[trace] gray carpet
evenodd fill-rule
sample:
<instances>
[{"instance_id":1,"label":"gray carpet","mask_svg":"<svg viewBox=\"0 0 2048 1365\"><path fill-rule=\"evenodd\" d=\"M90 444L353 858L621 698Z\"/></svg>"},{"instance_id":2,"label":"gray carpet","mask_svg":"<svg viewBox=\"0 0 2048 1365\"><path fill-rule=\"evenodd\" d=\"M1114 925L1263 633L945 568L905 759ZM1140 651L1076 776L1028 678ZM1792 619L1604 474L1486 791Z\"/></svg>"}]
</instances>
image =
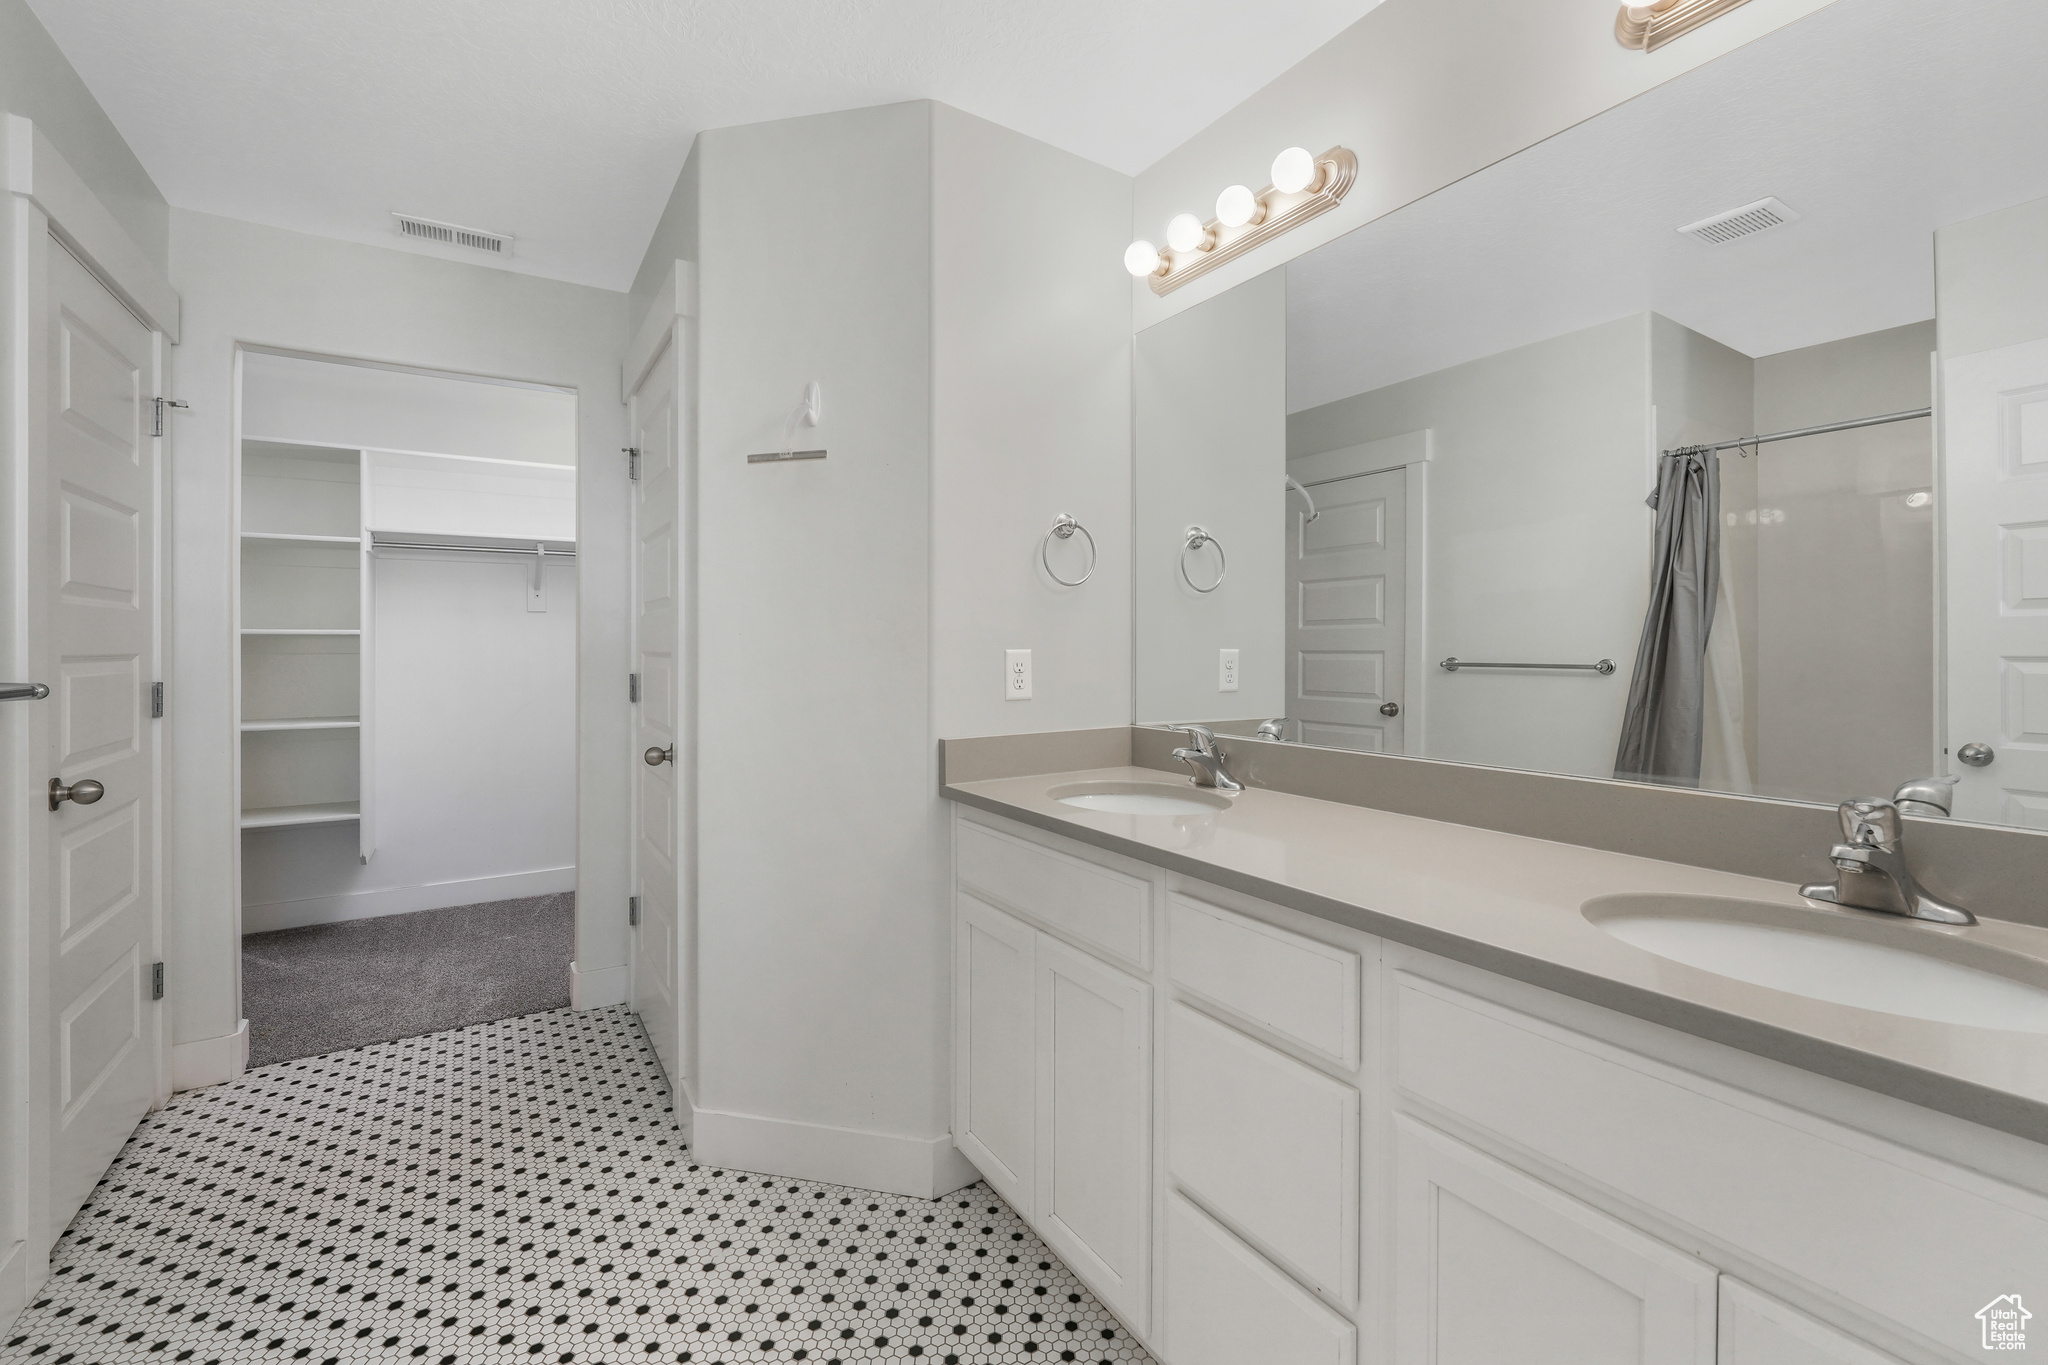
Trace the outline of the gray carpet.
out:
<instances>
[{"instance_id":1,"label":"gray carpet","mask_svg":"<svg viewBox=\"0 0 2048 1365\"><path fill-rule=\"evenodd\" d=\"M568 968L574 954L574 893L559 893L244 936L242 957L244 1013L249 1022L252 1067L568 1006Z\"/></svg>"}]
</instances>

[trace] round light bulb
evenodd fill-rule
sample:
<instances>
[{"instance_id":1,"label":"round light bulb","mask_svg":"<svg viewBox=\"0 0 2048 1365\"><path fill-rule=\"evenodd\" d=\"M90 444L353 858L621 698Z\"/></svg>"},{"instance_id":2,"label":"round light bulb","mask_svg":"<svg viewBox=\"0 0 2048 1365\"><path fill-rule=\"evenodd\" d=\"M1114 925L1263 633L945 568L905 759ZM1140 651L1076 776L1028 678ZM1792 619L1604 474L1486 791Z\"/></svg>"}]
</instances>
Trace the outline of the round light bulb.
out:
<instances>
[{"instance_id":1,"label":"round light bulb","mask_svg":"<svg viewBox=\"0 0 2048 1365\"><path fill-rule=\"evenodd\" d=\"M1131 275L1142 278L1156 273L1161 263L1160 253L1149 241L1139 240L1132 243L1127 249L1124 256L1124 266Z\"/></svg>"},{"instance_id":2,"label":"round light bulb","mask_svg":"<svg viewBox=\"0 0 2048 1365\"><path fill-rule=\"evenodd\" d=\"M1271 169L1271 179L1274 189L1284 193L1296 193L1307 189L1318 177L1318 169L1312 155L1302 147L1290 147L1275 157Z\"/></svg>"},{"instance_id":3,"label":"round light bulb","mask_svg":"<svg viewBox=\"0 0 2048 1365\"><path fill-rule=\"evenodd\" d=\"M1257 197L1250 189L1242 185L1232 185L1219 194L1216 204L1216 218L1223 227L1236 228L1251 222L1259 213L1261 206Z\"/></svg>"},{"instance_id":4,"label":"round light bulb","mask_svg":"<svg viewBox=\"0 0 2048 1365\"><path fill-rule=\"evenodd\" d=\"M1192 213L1183 213L1174 217L1168 224L1166 235L1169 247L1176 252L1194 252L1204 247L1208 240L1208 230L1205 224Z\"/></svg>"}]
</instances>

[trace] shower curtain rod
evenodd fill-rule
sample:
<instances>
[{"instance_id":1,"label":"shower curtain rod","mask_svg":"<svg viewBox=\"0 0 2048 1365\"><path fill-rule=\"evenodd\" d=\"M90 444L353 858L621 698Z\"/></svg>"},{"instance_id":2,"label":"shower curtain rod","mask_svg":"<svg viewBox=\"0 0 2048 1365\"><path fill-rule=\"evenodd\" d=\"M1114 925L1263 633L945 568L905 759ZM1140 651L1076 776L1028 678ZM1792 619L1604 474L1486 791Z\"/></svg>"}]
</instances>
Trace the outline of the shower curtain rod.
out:
<instances>
[{"instance_id":1,"label":"shower curtain rod","mask_svg":"<svg viewBox=\"0 0 2048 1365\"><path fill-rule=\"evenodd\" d=\"M1664 455L1676 454L1681 450L1714 453L1802 437L1873 426L1932 416L1931 406L1917 409L1835 423L1819 425L1771 434L1762 434L1706 446L1695 446L1663 451Z\"/></svg>"}]
</instances>

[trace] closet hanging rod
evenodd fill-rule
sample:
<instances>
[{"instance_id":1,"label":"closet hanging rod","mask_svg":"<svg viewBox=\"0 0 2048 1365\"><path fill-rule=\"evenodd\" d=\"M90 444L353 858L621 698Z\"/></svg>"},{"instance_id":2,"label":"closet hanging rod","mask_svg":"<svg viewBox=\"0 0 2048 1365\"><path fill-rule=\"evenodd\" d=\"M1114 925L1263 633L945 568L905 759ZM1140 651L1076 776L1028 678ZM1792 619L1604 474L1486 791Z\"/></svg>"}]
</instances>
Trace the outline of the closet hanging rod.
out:
<instances>
[{"instance_id":1,"label":"closet hanging rod","mask_svg":"<svg viewBox=\"0 0 2048 1365\"><path fill-rule=\"evenodd\" d=\"M1817 425L1770 434L1761 434L1705 446L1682 447L1661 452L1666 456L1686 451L1714 453L1803 437L1881 425L1932 416L1931 406L1835 423Z\"/></svg>"},{"instance_id":2,"label":"closet hanging rod","mask_svg":"<svg viewBox=\"0 0 2048 1365\"><path fill-rule=\"evenodd\" d=\"M575 558L577 552L574 547L564 548L536 544L535 548L457 544L403 539L389 539L373 536L373 549L405 549L512 555L531 558L538 552L546 556Z\"/></svg>"}]
</instances>

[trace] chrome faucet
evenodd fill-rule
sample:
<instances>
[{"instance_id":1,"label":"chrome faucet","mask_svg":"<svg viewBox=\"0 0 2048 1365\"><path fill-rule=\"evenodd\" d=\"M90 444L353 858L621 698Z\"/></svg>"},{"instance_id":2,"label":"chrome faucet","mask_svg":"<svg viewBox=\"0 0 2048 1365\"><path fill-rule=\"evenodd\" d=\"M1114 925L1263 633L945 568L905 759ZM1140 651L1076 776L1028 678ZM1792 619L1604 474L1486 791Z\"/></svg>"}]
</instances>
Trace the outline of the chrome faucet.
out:
<instances>
[{"instance_id":1,"label":"chrome faucet","mask_svg":"<svg viewBox=\"0 0 2048 1365\"><path fill-rule=\"evenodd\" d=\"M1840 804L1839 814L1844 841L1832 847L1830 857L1839 872L1835 881L1803 885L1799 893L1807 898L1854 908L1892 913L1949 925L1971 925L1977 922L1972 913L1931 896L1907 868L1902 851L1902 821L1898 807L1891 801L1853 801Z\"/></svg>"},{"instance_id":2,"label":"chrome faucet","mask_svg":"<svg viewBox=\"0 0 2048 1365\"><path fill-rule=\"evenodd\" d=\"M1227 791L1241 791L1244 787L1227 772L1224 757L1218 746L1214 732L1207 727L1199 725L1176 726L1189 735L1194 746L1174 749L1172 756L1196 769L1191 780L1195 786Z\"/></svg>"},{"instance_id":3,"label":"chrome faucet","mask_svg":"<svg viewBox=\"0 0 2048 1365\"><path fill-rule=\"evenodd\" d=\"M1283 718L1265 720L1258 727L1255 733L1255 737L1284 743L1284 728L1287 721Z\"/></svg>"}]
</instances>

